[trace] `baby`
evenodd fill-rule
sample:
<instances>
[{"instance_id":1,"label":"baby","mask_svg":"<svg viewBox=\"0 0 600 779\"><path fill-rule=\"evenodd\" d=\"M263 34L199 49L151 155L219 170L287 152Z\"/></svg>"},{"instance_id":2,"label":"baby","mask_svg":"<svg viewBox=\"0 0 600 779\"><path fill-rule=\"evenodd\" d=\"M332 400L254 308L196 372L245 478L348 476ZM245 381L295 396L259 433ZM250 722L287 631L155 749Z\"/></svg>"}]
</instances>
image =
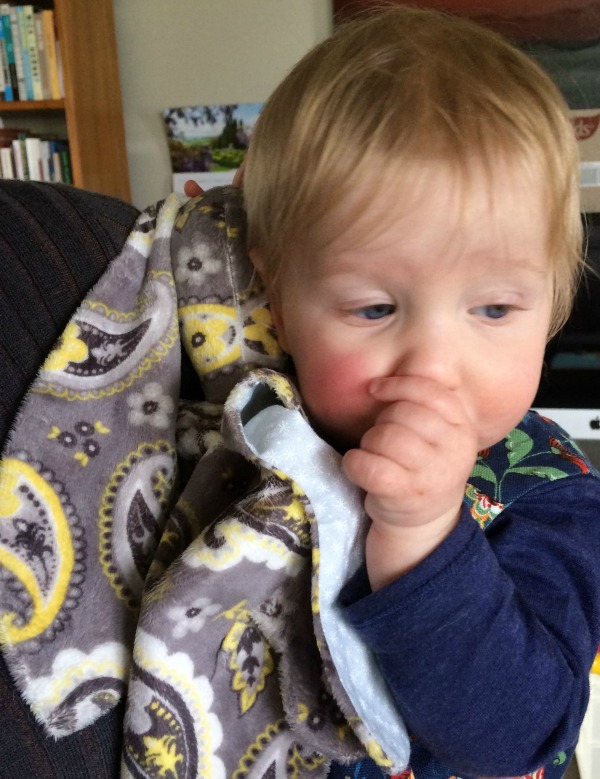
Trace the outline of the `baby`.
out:
<instances>
[{"instance_id":1,"label":"baby","mask_svg":"<svg viewBox=\"0 0 600 779\"><path fill-rule=\"evenodd\" d=\"M554 779L563 776L576 743L589 694L588 675L600 638L600 485L598 475L557 426L528 411L536 393L547 341L566 321L581 268L581 233L576 142L562 98L548 77L529 59L497 35L457 17L406 7L393 7L342 26L295 67L265 105L250 145L244 177L251 259L266 283L279 341L290 356L306 410L315 429L342 452L345 472L365 493L365 507L371 522L366 542L364 567L339 597L345 615L371 649L414 740L408 778L437 779L524 775ZM375 765L366 760L356 767L333 766L331 776L377 776ZM480 477L489 489L472 495L471 477Z\"/></svg>"}]
</instances>

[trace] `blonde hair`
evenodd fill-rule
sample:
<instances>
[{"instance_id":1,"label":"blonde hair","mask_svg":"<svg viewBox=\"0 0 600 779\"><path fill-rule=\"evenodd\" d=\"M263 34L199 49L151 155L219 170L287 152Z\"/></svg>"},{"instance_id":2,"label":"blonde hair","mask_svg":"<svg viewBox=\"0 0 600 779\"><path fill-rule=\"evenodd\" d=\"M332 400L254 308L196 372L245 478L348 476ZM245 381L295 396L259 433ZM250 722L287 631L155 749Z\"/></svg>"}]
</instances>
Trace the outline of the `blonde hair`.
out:
<instances>
[{"instance_id":1,"label":"blonde hair","mask_svg":"<svg viewBox=\"0 0 600 779\"><path fill-rule=\"evenodd\" d=\"M398 181L422 162L439 160L453 163L467 180L474 160L492 171L499 162L509 161L534 170L547 203L549 256L554 279L553 335L568 317L581 268L582 225L580 217L577 144L564 101L554 83L533 61L499 35L466 19L431 10L395 5L345 23L309 53L292 70L266 102L252 137L246 163L244 191L248 216L250 246L259 250L266 267L266 281L273 286L292 246L302 245L308 235L318 242L331 215L361 187L373 190Z\"/></svg>"}]
</instances>

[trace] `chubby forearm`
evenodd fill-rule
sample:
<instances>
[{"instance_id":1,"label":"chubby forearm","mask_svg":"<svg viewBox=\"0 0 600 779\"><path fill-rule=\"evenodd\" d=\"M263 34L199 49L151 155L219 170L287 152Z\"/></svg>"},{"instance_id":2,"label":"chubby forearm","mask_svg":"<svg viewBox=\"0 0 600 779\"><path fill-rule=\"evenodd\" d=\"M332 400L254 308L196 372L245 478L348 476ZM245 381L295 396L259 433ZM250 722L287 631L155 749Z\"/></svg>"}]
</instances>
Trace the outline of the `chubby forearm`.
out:
<instances>
[{"instance_id":1,"label":"chubby forearm","mask_svg":"<svg viewBox=\"0 0 600 779\"><path fill-rule=\"evenodd\" d=\"M372 649L408 726L435 756L457 771L478 775L521 775L553 760L558 752L574 746L587 702L589 667L599 640L600 572L600 529L597 521L598 483L575 480L576 486L558 493L549 488L543 499L531 500L497 518L486 536L469 516L463 515L455 529L421 563L377 592L371 592L365 572L345 588L342 599L347 617ZM556 503L566 507L557 516ZM545 522L545 511L553 520Z\"/></svg>"}]
</instances>

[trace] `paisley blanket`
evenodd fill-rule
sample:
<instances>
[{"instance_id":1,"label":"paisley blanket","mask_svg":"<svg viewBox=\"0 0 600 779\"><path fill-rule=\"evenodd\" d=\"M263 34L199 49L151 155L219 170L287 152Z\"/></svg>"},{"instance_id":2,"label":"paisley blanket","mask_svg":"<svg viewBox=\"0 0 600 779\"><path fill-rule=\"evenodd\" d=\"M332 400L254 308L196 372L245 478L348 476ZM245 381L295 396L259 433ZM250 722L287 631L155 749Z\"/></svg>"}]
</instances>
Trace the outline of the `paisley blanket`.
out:
<instances>
[{"instance_id":1,"label":"paisley blanket","mask_svg":"<svg viewBox=\"0 0 600 779\"><path fill-rule=\"evenodd\" d=\"M336 594L359 564L365 525L359 492L342 476L338 454L316 436L306 421L273 330L264 291L245 253L245 215L239 191L222 187L189 202L174 195L143 213L121 252L75 314L27 395L0 464L0 632L5 658L23 695L48 732L59 738L85 727L127 696L122 777L326 777L329 760L352 761L369 754L389 773L401 772L410 752L406 733L367 650L338 616ZM193 364L198 386L197 397L179 397L182 360Z\"/></svg>"}]
</instances>

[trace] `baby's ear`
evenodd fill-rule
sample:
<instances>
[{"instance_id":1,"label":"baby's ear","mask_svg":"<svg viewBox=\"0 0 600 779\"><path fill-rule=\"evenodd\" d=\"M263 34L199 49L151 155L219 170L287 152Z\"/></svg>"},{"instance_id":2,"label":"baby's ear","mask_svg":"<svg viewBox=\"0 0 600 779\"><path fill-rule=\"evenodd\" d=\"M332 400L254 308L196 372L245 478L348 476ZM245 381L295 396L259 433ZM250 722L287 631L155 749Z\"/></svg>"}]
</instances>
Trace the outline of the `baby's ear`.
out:
<instances>
[{"instance_id":1,"label":"baby's ear","mask_svg":"<svg viewBox=\"0 0 600 779\"><path fill-rule=\"evenodd\" d=\"M271 296L271 286L269 282L269 276L267 264L264 253L259 249L253 247L248 250L248 255L252 265L260 278L267 292L270 300Z\"/></svg>"},{"instance_id":2,"label":"baby's ear","mask_svg":"<svg viewBox=\"0 0 600 779\"><path fill-rule=\"evenodd\" d=\"M286 339L284 323L281 311L281 307L279 297L277 290L269 281L269 276L267 266L264 258L264 254L258 249L254 248L249 248L249 255L251 262L261 277L267 291L270 313L277 332L277 335L280 346L286 351Z\"/></svg>"},{"instance_id":3,"label":"baby's ear","mask_svg":"<svg viewBox=\"0 0 600 779\"><path fill-rule=\"evenodd\" d=\"M266 263L263 254L260 249L254 248L250 248L248 252L249 257L254 267L258 272L265 283L266 283Z\"/></svg>"}]
</instances>

